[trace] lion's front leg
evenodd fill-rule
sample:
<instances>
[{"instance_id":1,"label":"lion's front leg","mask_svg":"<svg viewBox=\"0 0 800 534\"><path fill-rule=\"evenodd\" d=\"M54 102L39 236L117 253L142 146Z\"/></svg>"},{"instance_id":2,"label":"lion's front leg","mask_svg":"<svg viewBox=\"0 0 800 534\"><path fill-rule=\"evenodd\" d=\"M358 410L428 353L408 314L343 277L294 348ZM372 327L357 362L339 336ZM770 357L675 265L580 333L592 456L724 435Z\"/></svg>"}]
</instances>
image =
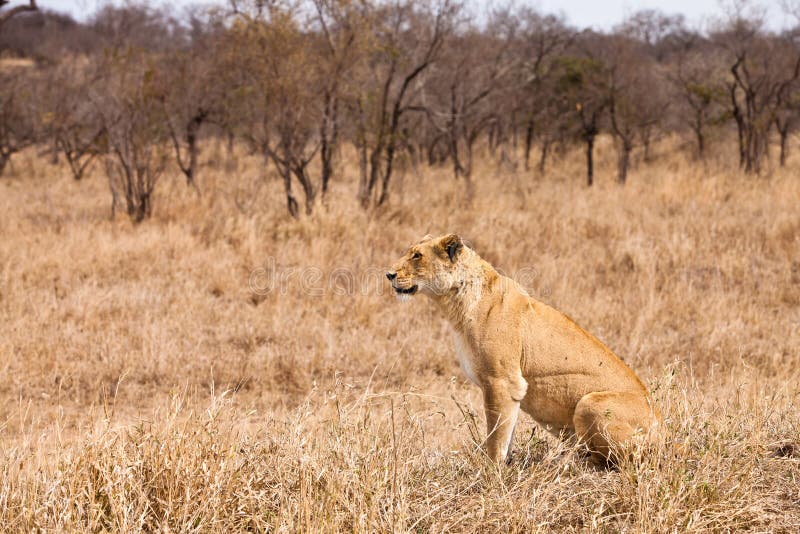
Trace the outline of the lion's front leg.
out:
<instances>
[{"instance_id":1,"label":"lion's front leg","mask_svg":"<svg viewBox=\"0 0 800 534\"><path fill-rule=\"evenodd\" d=\"M483 389L487 428L486 450L489 457L496 463L500 463L510 457L513 435L519 412L520 402L513 399L505 381L498 381L486 385Z\"/></svg>"}]
</instances>

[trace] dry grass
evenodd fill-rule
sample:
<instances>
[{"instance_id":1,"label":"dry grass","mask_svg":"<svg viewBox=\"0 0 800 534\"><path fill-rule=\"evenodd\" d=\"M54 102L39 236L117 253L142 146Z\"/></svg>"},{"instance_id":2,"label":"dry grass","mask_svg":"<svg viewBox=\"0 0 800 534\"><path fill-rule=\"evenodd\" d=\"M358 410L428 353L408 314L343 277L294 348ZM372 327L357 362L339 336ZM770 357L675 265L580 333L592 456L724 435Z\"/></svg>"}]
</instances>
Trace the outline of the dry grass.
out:
<instances>
[{"instance_id":1,"label":"dry grass","mask_svg":"<svg viewBox=\"0 0 800 534\"><path fill-rule=\"evenodd\" d=\"M35 61L31 59L27 58L5 57L0 57L0 71L8 71L23 68L31 68L35 66Z\"/></svg>"},{"instance_id":2,"label":"dry grass","mask_svg":"<svg viewBox=\"0 0 800 534\"><path fill-rule=\"evenodd\" d=\"M0 521L7 530L97 531L335 531L584 531L797 531L800 527L800 414L800 180L800 161L759 180L738 175L724 160L698 165L664 149L653 163L635 170L624 190L611 183L613 152L601 146L600 186L585 190L579 153L564 159L543 179L497 167L488 160L477 172L477 196L470 207L446 169L409 171L398 181L392 205L377 214L356 209L352 169L312 217L288 220L276 181L264 181L257 160L242 156L236 173L207 168L200 199L176 177L161 184L154 219L134 228L127 220L108 221L109 197L100 173L79 184L32 152L23 154L0 182L0 399L4 421L0 431ZM474 445L482 433L479 395L457 369L445 323L422 298L401 306L375 278L414 238L456 230L497 267L518 275L533 294L563 310L617 351L649 384L669 422L664 440L684 440L688 446L675 452L662 443L617 471L594 471L525 418L515 444L515 463L501 471L489 466ZM251 273L272 265L287 278L281 289L260 295L251 291ZM325 282L339 268L356 275L354 291L336 291ZM336 275L340 290L348 278Z\"/></svg>"}]
</instances>

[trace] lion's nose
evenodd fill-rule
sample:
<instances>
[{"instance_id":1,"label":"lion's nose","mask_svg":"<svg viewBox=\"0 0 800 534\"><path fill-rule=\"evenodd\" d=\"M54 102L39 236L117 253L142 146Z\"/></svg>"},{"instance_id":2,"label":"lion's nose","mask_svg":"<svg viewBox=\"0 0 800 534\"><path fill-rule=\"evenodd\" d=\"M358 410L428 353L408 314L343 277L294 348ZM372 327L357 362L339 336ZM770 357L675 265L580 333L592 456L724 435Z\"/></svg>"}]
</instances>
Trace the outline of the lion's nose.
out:
<instances>
[{"instance_id":1,"label":"lion's nose","mask_svg":"<svg viewBox=\"0 0 800 534\"><path fill-rule=\"evenodd\" d=\"M395 272L388 272L387 271L386 276L389 281L393 281L397 276L397 273Z\"/></svg>"}]
</instances>

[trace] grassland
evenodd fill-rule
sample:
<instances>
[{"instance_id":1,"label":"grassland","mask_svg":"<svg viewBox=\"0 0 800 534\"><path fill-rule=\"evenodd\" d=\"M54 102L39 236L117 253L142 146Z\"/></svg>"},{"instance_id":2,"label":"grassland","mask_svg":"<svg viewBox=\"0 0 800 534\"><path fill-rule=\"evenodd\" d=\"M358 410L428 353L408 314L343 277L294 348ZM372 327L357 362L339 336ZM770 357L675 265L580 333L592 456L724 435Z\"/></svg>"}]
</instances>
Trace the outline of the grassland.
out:
<instances>
[{"instance_id":1,"label":"grassland","mask_svg":"<svg viewBox=\"0 0 800 534\"><path fill-rule=\"evenodd\" d=\"M407 168L397 180L389 207L369 213L356 207L354 169L346 165L325 202L310 217L288 218L278 182L263 170L259 159L240 155L233 170L212 164L204 166L199 197L173 173L161 182L152 219L136 227L123 218L109 220L109 193L100 169L80 183L33 151L20 155L0 184L0 523L8 531L431 531L462 531L797 532L800 521L800 158L757 179L739 174L725 153L700 164L662 146L651 163L638 165L624 189L613 184L613 150L601 144L597 187L583 188L581 154L567 154L544 176L499 166L486 156L475 173L476 195L470 204L447 169ZM377 275L413 241L426 233L458 231L489 261L517 278L535 296L563 310L620 354L646 380L668 421L663 439L615 471L596 471L524 417L515 442L515 462L501 470L488 465L476 445L483 433L480 395L456 366L447 326L425 299L398 304ZM204 158L221 162L224 152L208 146Z\"/></svg>"}]
</instances>

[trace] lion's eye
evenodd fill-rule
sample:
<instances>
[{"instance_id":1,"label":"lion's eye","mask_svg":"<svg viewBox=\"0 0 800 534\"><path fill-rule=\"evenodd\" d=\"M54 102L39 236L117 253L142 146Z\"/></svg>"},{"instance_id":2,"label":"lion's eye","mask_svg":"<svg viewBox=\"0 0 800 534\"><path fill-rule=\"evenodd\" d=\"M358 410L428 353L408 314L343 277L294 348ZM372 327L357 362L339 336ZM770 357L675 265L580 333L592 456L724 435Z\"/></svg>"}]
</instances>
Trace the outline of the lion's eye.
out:
<instances>
[{"instance_id":1,"label":"lion's eye","mask_svg":"<svg viewBox=\"0 0 800 534\"><path fill-rule=\"evenodd\" d=\"M419 252L414 252L411 259L413 260L417 260L421 258L422 256L423 255Z\"/></svg>"}]
</instances>

